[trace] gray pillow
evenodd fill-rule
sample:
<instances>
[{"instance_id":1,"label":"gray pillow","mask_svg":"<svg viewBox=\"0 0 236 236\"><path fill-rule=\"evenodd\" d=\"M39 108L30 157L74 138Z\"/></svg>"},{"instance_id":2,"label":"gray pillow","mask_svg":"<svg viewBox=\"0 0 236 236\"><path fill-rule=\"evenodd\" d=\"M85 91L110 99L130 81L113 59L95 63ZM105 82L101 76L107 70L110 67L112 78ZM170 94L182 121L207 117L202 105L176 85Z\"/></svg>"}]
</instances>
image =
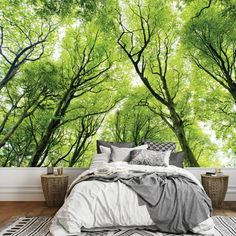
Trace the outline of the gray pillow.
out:
<instances>
[{"instance_id":1,"label":"gray pillow","mask_svg":"<svg viewBox=\"0 0 236 236\"><path fill-rule=\"evenodd\" d=\"M146 140L141 143L143 144L148 144L148 148L149 150L160 151L164 152L165 151L172 150L170 151L175 152L176 148L176 144L173 142L160 142L146 141Z\"/></svg>"},{"instance_id":2,"label":"gray pillow","mask_svg":"<svg viewBox=\"0 0 236 236\"><path fill-rule=\"evenodd\" d=\"M161 152L150 150L134 150L130 152L131 160L129 163L130 164L140 165L159 166L168 166L169 164L169 159L171 151L172 150L169 150L165 152Z\"/></svg>"},{"instance_id":3,"label":"gray pillow","mask_svg":"<svg viewBox=\"0 0 236 236\"><path fill-rule=\"evenodd\" d=\"M96 141L97 147L97 153L102 153L100 147L100 146L109 147L109 149L111 145L118 147L129 148L133 147L133 143L131 142L110 142L99 140Z\"/></svg>"},{"instance_id":4,"label":"gray pillow","mask_svg":"<svg viewBox=\"0 0 236 236\"><path fill-rule=\"evenodd\" d=\"M179 167L179 168L183 168L184 167L183 163L185 156L185 152L181 151L182 152L171 153L169 161L169 165L173 165Z\"/></svg>"}]
</instances>

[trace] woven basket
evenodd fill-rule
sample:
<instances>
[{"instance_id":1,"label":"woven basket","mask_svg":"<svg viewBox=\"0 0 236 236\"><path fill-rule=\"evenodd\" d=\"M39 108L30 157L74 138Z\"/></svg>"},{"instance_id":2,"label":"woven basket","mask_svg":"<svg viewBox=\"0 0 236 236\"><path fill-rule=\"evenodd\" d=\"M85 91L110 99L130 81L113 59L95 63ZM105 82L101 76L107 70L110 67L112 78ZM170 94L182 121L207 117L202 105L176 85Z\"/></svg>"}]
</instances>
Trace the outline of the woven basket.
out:
<instances>
[{"instance_id":1,"label":"woven basket","mask_svg":"<svg viewBox=\"0 0 236 236\"><path fill-rule=\"evenodd\" d=\"M68 183L68 175L42 175L41 178L42 187L44 195L46 202L47 205L51 207L57 206L61 206L64 202L64 199L67 191Z\"/></svg>"},{"instance_id":2,"label":"woven basket","mask_svg":"<svg viewBox=\"0 0 236 236\"><path fill-rule=\"evenodd\" d=\"M201 178L202 184L207 194L210 198L212 201L213 208L214 207L219 207L221 206L223 202L227 191L228 185L228 181L229 177L225 175L221 176L213 176L201 175Z\"/></svg>"}]
</instances>

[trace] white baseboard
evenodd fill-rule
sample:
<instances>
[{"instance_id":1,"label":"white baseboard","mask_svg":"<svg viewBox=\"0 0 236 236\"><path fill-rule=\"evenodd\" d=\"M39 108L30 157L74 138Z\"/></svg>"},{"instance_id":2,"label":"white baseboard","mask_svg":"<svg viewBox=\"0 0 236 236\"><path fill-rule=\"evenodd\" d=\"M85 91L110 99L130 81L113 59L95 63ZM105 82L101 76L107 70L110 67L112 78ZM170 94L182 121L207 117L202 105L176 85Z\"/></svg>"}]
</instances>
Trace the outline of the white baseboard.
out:
<instances>
[{"instance_id":1,"label":"white baseboard","mask_svg":"<svg viewBox=\"0 0 236 236\"><path fill-rule=\"evenodd\" d=\"M40 175L46 173L46 168L29 167L31 168L0 168L0 201L44 201L44 197L42 191ZM230 176L228 189L225 200L228 201L236 201L236 168L222 168L222 171L226 174ZM85 169L73 168L64 168L64 173L69 175L69 184ZM200 180L200 175L208 171L213 171L215 168L186 168Z\"/></svg>"},{"instance_id":2,"label":"white baseboard","mask_svg":"<svg viewBox=\"0 0 236 236\"><path fill-rule=\"evenodd\" d=\"M41 181L40 176L46 173L46 168L39 168L35 167L23 168L0 168L0 201L44 201L44 198L41 185ZM69 184L85 169L81 168L64 168L64 173L69 175Z\"/></svg>"},{"instance_id":3,"label":"white baseboard","mask_svg":"<svg viewBox=\"0 0 236 236\"><path fill-rule=\"evenodd\" d=\"M0 201L44 201L44 198L41 186L36 186L36 185L34 186L14 186L6 187L8 186L1 187L0 194Z\"/></svg>"}]
</instances>

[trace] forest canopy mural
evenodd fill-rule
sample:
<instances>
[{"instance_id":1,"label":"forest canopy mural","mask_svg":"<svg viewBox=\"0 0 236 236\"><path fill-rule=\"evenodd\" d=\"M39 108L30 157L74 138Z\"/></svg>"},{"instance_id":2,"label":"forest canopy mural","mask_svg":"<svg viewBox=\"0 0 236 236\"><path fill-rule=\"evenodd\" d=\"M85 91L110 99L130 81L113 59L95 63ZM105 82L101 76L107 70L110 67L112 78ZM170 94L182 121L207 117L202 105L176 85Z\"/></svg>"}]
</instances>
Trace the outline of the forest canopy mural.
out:
<instances>
[{"instance_id":1,"label":"forest canopy mural","mask_svg":"<svg viewBox=\"0 0 236 236\"><path fill-rule=\"evenodd\" d=\"M197 1L187 0L66 0L62 1L40 0L3 0L1 4L0 17L0 166L5 167L76 166L89 166L93 155L96 151L96 139L125 142L132 142L137 146L144 140L176 142L178 151L185 151L185 166L236 166L236 6L234 0L201 0Z\"/></svg>"}]
</instances>

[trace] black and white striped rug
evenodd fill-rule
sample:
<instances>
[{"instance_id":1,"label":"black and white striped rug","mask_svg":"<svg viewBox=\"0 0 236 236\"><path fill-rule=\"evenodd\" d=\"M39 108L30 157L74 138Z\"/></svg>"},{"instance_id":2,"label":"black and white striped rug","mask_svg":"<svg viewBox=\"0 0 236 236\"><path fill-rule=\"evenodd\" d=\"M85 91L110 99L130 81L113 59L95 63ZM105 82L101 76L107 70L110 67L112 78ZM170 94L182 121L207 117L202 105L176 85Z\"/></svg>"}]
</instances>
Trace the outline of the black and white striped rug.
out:
<instances>
[{"instance_id":1,"label":"black and white striped rug","mask_svg":"<svg viewBox=\"0 0 236 236\"><path fill-rule=\"evenodd\" d=\"M0 236L50 236L49 230L50 223L52 218L46 217L20 217L0 231ZM219 235L226 236L236 236L236 218L231 217L219 216L212 216L215 223L215 228ZM119 230L107 232L82 233L81 236L170 236L175 234L164 234L156 232L156 233L145 230L132 230Z\"/></svg>"}]
</instances>

